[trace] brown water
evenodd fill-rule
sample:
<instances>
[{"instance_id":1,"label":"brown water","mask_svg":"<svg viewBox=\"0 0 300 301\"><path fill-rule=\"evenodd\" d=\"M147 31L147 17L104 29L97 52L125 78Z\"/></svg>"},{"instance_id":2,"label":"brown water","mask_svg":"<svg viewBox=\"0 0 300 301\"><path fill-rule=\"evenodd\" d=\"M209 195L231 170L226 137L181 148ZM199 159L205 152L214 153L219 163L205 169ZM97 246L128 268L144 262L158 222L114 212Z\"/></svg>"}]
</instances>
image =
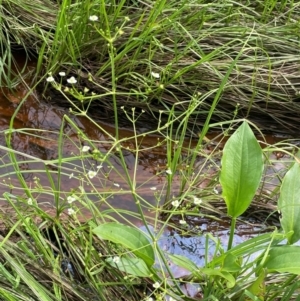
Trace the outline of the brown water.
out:
<instances>
[{"instance_id":1,"label":"brown water","mask_svg":"<svg viewBox=\"0 0 300 301\"><path fill-rule=\"evenodd\" d=\"M26 97L27 91L20 86L14 93L6 91L5 95L0 95L0 145L5 147L1 149L0 182L0 195L8 191L8 185L10 193L17 195L23 195L23 189L17 185L12 166L4 166L10 162L7 151L5 137L12 117L22 99L27 98L16 115L13 123L12 146L17 153L19 164L23 177L29 186L35 187L36 177L39 178L40 185L44 187L50 186L49 180L45 171L45 164L58 158L59 153L65 158L71 158L75 155L80 153L80 148L87 143L83 138L78 136L77 131L65 120L64 116L69 116L70 120L90 139L95 142L96 147L104 154L110 149L115 130L113 126L99 122L102 130L94 125L85 117L71 115L68 110L51 105L40 100L34 93ZM133 165L137 164L136 186L138 194L152 206L157 206L156 190L162 193L162 198L167 175L163 172L166 168L166 147L163 141L163 137L153 136L146 136L139 139L139 151L137 161L133 140L123 143L126 165L132 179L135 169ZM106 178L101 178L93 182L97 190L101 192L115 192L114 196L110 198L109 204L115 208L122 208L132 212L137 212L131 193L125 193L128 188L126 177L117 155L111 155L110 159L113 165L113 169L103 163L102 177L105 173ZM69 163L63 164L62 186L60 190L65 192L65 198L73 189L78 190L79 181L76 177L68 178L72 173L76 175L74 165L81 166L81 161L72 159ZM40 192L38 198L40 203L45 202L53 204L54 201L49 189L46 194ZM133 137L134 133L127 129L120 129L120 138ZM100 163L92 160L84 160L87 168ZM175 178L172 195L178 193L178 182ZM275 172L286 167L278 161L275 167ZM62 143L58 143L59 135L64 120ZM270 159L277 160L278 154L274 153ZM269 136L269 140L276 142L277 138ZM216 135L211 134L208 139L215 139ZM55 165L49 165L50 170L55 169ZM162 142L160 146L156 146L159 141ZM155 186L156 192L150 189ZM275 174L270 169L269 174ZM40 163L35 161L39 159ZM91 198L95 197L91 194Z\"/></svg>"},{"instance_id":2,"label":"brown water","mask_svg":"<svg viewBox=\"0 0 300 301\"><path fill-rule=\"evenodd\" d=\"M12 116L16 111L20 102L26 98L13 121L13 130L11 143L16 155L22 177L29 187L32 187L33 195L40 204L53 206L56 196L53 192L49 178L49 174L53 176L53 180L58 190L63 192L59 195L59 201L64 204L68 195L84 186L85 193L98 207L103 212L112 208L128 210L122 215L132 221L136 221L131 215L138 211L128 186L125 174L117 154L110 154L111 167L104 163L100 174L91 181L93 188L81 179L80 174L85 173L90 169L94 169L100 163L92 159L77 160L73 158L79 154L83 145L88 145L84 138L79 136L76 129L71 123L75 124L88 138L95 142L95 146L104 154L110 150L115 131L113 126L99 122L100 127L96 126L85 117L72 115L68 110L44 102L34 93L27 95L28 89L21 85L13 92L4 89L0 97L0 196L6 191L17 197L27 198L24 189L20 184L11 165L6 139ZM155 216L155 208L163 205L166 182L166 147L163 142L163 137L153 136L147 136L139 138L139 147L140 151L137 156L134 141L130 140L123 144L126 164L129 173L132 179L136 169L136 190L144 210L150 219ZM169 253L187 256L199 265L203 265L204 256L205 236L201 233L212 232L218 235L225 246L228 239L229 224L209 221L200 217L192 221L197 225L199 234L189 237L184 237L174 230L170 229L165 231L159 241L162 249ZM286 158L279 153L273 153L270 159L274 161L267 172L265 189L272 191L279 181L274 179L274 173L286 172ZM256 230L265 230L241 223L235 238L235 245L255 234ZM134 137L134 133L128 129L120 129L120 138ZM187 272L173 265L172 270L178 278ZM171 194L175 196L179 190L179 181L175 179ZM56 177L58 165L61 165L61 187L58 187L58 182ZM268 136L268 143L277 143L281 138ZM215 133L207 138L216 141L223 138L218 138ZM50 160L57 159L61 156L65 162L61 164ZM211 241L210 254L214 254L214 242ZM99 191L105 197L106 201L99 200ZM194 295L193 288L189 288L189 294ZM67 122L65 116L69 117L71 122ZM121 216L115 215L118 219L122 220ZM0 200L7 202L3 196ZM158 141L163 143L157 147ZM49 173L45 173L45 166Z\"/></svg>"},{"instance_id":3,"label":"brown water","mask_svg":"<svg viewBox=\"0 0 300 301\"><path fill-rule=\"evenodd\" d=\"M84 132L86 136L93 140L101 152L106 153L111 146L108 135L102 132L84 117L70 115L68 111L45 103L37 99L36 95L30 95L23 104L13 123L14 132L12 136L12 145L14 150L19 152L17 156L20 162L19 166L23 173L23 177L29 186L34 186L35 177L39 177L41 186L49 186L49 181L45 172L45 164L49 160L58 159L59 147L63 148L61 154L64 159L80 153L79 149L86 143L68 123L63 128L64 136L59 146L58 144L59 134L65 114ZM165 184L165 175L156 175L158 170L164 170L166 166L165 147L156 147L154 152L142 151L139 155L138 160L137 191L152 204L155 204L154 192L149 188L155 186L159 192ZM27 92L21 89L13 94L2 95L0 101L0 145L5 146L5 133L9 127L10 120L20 101ZM117 191L121 190L113 184L118 184L123 190L128 189L123 169L117 156L112 155L110 158L114 167L112 171L104 164L103 169L108 175L105 181L105 187L99 183L94 183L99 190ZM78 189L78 179L68 177L73 172L76 176L73 165L81 165L80 161L72 160L71 164L64 164L64 172L61 190L66 192L66 196L73 189ZM9 176L14 186L10 192L19 196L22 191L14 180L12 167L1 166L2 185L0 187L0 194L8 190L5 184L9 182ZM124 208L130 211L136 211L135 206L130 195L120 191L120 196L111 199L111 206L118 208ZM132 176L135 159L134 152L126 151L125 156L128 171ZM143 137L141 148L147 148L157 144L157 137ZM1 154L2 163L9 163L9 157L6 149L2 149ZM39 198L39 202L48 202L53 203L51 196L42 194ZM114 128L105 124L100 125L110 135L114 136ZM121 137L132 137L133 133L125 129L120 131ZM86 164L100 164L92 160L86 160ZM31 158L41 159L40 163L32 162Z\"/></svg>"}]
</instances>

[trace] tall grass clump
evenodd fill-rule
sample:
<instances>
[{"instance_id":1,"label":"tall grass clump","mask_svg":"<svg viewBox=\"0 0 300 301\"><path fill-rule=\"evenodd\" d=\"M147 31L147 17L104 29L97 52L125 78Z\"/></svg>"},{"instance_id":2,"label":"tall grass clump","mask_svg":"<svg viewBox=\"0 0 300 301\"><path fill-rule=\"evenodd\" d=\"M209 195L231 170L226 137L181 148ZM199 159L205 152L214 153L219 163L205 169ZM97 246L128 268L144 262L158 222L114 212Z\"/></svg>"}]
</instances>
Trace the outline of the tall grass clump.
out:
<instances>
[{"instance_id":1,"label":"tall grass clump","mask_svg":"<svg viewBox=\"0 0 300 301\"><path fill-rule=\"evenodd\" d=\"M107 91L114 91L113 84L119 86L117 97L119 106L135 107L147 111L140 121L152 119L154 124L158 122L160 110L171 110L174 103L181 102L175 113L179 115L185 111L192 96L197 94L204 100L198 110L194 112L190 119L191 134L196 134L204 124L215 94L237 54L244 50L236 62L212 116L214 122L230 120L236 110L240 118L247 117L258 124L261 129L282 132L297 132L294 124L298 117L298 73L299 51L298 42L299 36L298 25L299 5L293 1L278 2L244 1L240 2L224 1L209 3L205 1L161 1L152 2L134 2L122 1L118 3L92 2L87 5L81 2L75 3L63 2L57 22L57 28L53 43L45 41L40 57L47 58L45 62L46 70L56 75L60 71L66 71L68 76L75 76L82 87L98 93L101 97L90 96L87 100L91 107L101 108L108 116L116 109L113 104L112 97ZM92 82L89 74L93 76Z\"/></svg>"},{"instance_id":2,"label":"tall grass clump","mask_svg":"<svg viewBox=\"0 0 300 301\"><path fill-rule=\"evenodd\" d=\"M119 84L118 103L122 106L135 107L146 111L145 120L153 119L152 125L157 123L160 110L170 110L173 104L179 101L183 101L176 114L185 111L192 96L196 93L202 96L203 102L199 110L194 113L190 120L191 134L196 135L205 121L213 98L229 67L241 49L245 49L235 65L213 115L213 120L217 122L231 119L235 110L240 118L248 118L259 125L261 129L282 132L297 133L295 123L298 119L299 103L298 98L299 40L299 3L292 1L219 1L210 3L206 1L120 1L116 2L94 1L75 1L65 0L57 3L47 0L33 4L25 1L3 1L2 10L2 49L6 54L8 66L11 59L11 46L18 45L38 57L38 75L50 73L56 76L60 72L66 72L68 76L77 78L82 88L89 88L91 93L96 91L101 98L89 94L93 107L100 108L108 117L114 109L112 95L105 93L113 89L112 84ZM55 90L46 96L55 99ZM115 82L110 80L114 72ZM93 75L92 82L89 75ZM264 118L257 118L258 114Z\"/></svg>"},{"instance_id":3,"label":"tall grass clump","mask_svg":"<svg viewBox=\"0 0 300 301\"><path fill-rule=\"evenodd\" d=\"M42 44L45 37L51 39L53 26L55 22L58 8L57 4L53 1L8 1L1 1L0 12L0 23L1 27L0 36L0 52L1 56L0 77L2 87L6 86L13 89L20 81L17 75L16 68L24 78L27 74L29 69L19 67L24 63L19 63L25 61L25 66L37 54Z\"/></svg>"},{"instance_id":4,"label":"tall grass clump","mask_svg":"<svg viewBox=\"0 0 300 301\"><path fill-rule=\"evenodd\" d=\"M286 33L295 28L298 5L291 1L281 2L268 1L254 3L225 1L221 3L160 1L152 2L76 2L62 1L55 22L39 44L38 72L44 72L41 80L67 108L57 133L42 129L14 128L14 120L26 102L25 96L14 112L9 128L3 131L7 144L2 146L1 185L6 191L1 199L7 207L3 208L0 250L0 295L3 300L193 300L298 300L300 264L298 258L299 248L296 244L299 239L299 170L298 147L288 142L262 149L253 131L260 133L264 126L239 117L266 112L283 125L285 121L272 112L293 106L293 111L297 111L297 105L291 95L294 74L281 72L295 68L298 52L295 45L298 32ZM239 225L250 211L254 201L259 211L267 209L266 220L278 210L282 216L272 228L258 233L242 243L235 243L233 239ZM201 264L165 246L164 237L166 231L173 233L167 237L174 242L178 236L202 237L203 253L198 256L204 258ZM46 159L15 150L14 139L19 135L26 135L31 142L43 140L46 145L55 145L55 156ZM269 152L283 151L289 156L283 171L274 175L278 181L277 187L265 195L263 190L272 161ZM165 159L155 172L141 182L139 178L139 160L144 154L151 155L159 147L164 147ZM217 231L200 229L202 221L224 221L225 217L231 221L229 240L224 243ZM95 130L103 134L102 139L91 138L75 120L76 115L87 119ZM207 135L211 128L222 129L221 137L229 137L222 152L221 142L214 145ZM114 124L114 133L109 133L97 119L100 109ZM142 140L147 135L157 135L157 143L143 149ZM133 131L131 135L123 137L120 130L124 123ZM163 184L159 187L148 183L158 176ZM134 204L134 209L121 207L127 200ZM278 56L277 49L289 51L287 55ZM184 275L177 276L174 267L184 270ZM134 159L129 169L128 154L133 154ZM149 115L156 120L149 127ZM278 38L279 28L286 34ZM274 19L280 11L283 17Z\"/></svg>"}]
</instances>

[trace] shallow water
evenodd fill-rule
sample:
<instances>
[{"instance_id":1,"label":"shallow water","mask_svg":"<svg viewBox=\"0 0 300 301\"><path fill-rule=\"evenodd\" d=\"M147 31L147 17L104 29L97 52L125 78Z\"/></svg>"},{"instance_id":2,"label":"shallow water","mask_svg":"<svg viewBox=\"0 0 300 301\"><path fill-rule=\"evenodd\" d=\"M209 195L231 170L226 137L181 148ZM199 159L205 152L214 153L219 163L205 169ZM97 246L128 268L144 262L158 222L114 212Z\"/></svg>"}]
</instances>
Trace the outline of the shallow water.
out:
<instances>
[{"instance_id":1,"label":"shallow water","mask_svg":"<svg viewBox=\"0 0 300 301\"><path fill-rule=\"evenodd\" d=\"M60 156L65 159L80 153L80 149L86 144L85 138L79 136L76 129L72 127L70 122L66 122L65 115L90 139L94 141L97 148L105 154L110 148L112 142L110 136L114 136L115 130L113 126L99 122L102 130L98 128L85 117L72 115L67 108L61 108L44 102L34 93L27 96L28 89L21 85L12 92L4 89L0 97L0 196L5 192L26 199L26 195L15 174L13 166L9 165L10 159L6 140L10 122L20 102L26 98L14 119L11 143L17 154L21 176L26 182L28 186L36 189L34 195L40 204L51 205L55 204L55 196L52 191L51 182L44 168L48 165L48 173L54 171L53 175L57 175L56 164L49 164L49 160L56 159ZM129 141L122 146L130 148L124 151L126 164L129 174L133 177L134 170L137 170L136 181L137 192L142 200L145 214L149 216L149 220L155 216L155 207L162 205L158 203L158 198L164 199L166 180L166 174L162 171L166 170L166 148L165 144L153 148L161 138L157 136L144 136L139 142L140 151L137 159L134 149L134 143ZM135 218L129 215L138 211L128 187L124 172L117 155L112 154L110 158L114 169L104 164L99 177L92 180L93 188L85 187L88 195L102 211L112 208L128 210L128 214L122 214L127 219L136 222ZM212 232L220 238L223 244L227 245L229 224L223 224L203 219L197 219L199 234L187 238L171 228L164 232L159 241L161 248L167 253L184 255L191 259L198 265L203 265L205 240L204 232ZM67 197L74 190L78 191L82 182L79 175L84 169L94 168L99 162L84 159L85 165L80 167L81 162L72 160L62 164L61 187L60 201L65 202ZM276 153L269 157L274 161L266 172L265 183L263 189L271 193L281 179L275 179L274 174L284 175L289 158ZM241 228L235 237L235 244L252 237L257 229L262 231L266 229L249 226L243 229L242 223ZM120 129L120 138L133 137L134 133L128 129ZM176 277L180 277L187 272L173 265L171 268ZM175 196L179 190L179 181L175 179L171 194ZM99 200L93 189L101 192L106 197L106 203ZM281 138L271 136L267 136L268 143L277 143ZM59 133L64 121L62 138L59 143ZM214 244L212 241L210 247L211 255L214 251ZM207 138L214 140L217 135L213 134ZM122 221L121 216L113 215ZM6 202L5 198L1 198L2 202ZM79 171L73 168L79 166ZM38 187L43 187L39 191ZM152 190L153 186L157 190Z\"/></svg>"}]
</instances>

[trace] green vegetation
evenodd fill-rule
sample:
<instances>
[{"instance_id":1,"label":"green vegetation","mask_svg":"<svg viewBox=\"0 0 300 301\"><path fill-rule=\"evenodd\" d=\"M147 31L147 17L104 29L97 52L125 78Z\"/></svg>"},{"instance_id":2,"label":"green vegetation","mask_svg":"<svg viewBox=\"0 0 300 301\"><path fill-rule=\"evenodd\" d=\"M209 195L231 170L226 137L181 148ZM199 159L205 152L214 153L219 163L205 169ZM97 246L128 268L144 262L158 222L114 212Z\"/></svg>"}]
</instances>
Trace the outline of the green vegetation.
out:
<instances>
[{"instance_id":1,"label":"green vegetation","mask_svg":"<svg viewBox=\"0 0 300 301\"><path fill-rule=\"evenodd\" d=\"M54 101L69 108L63 119L58 133L47 133L43 130L14 129L14 121L27 99L23 99L12 116L10 127L4 131L7 146L2 146L1 185L7 189L2 198L7 207L1 213L3 224L0 247L0 300L145 300L195 300L197 296L205 300L298 300L300 283L298 277L300 272L299 247L295 244L299 239L300 171L297 147L289 140L273 146L258 140L253 133L272 128L278 132L293 131L298 112L299 34L300 3L292 1L171 1L87 1L35 2L23 1L2 1L1 12L2 32L1 41L1 82L12 89L20 81L26 82L30 79L34 82L32 86L47 95L56 95ZM204 264L200 267L187 257L163 250L159 243L165 230L170 228L184 235L199 235L205 238ZM280 225L239 244L232 243L237 222L253 206L265 212L266 224L278 208L281 213ZM46 136L49 142L57 142L57 156L49 161L15 151L13 137L19 134L38 139ZM165 165L143 183L139 182L138 160L146 152L150 153L162 146L166 149ZM191 226L195 218L217 220L227 214L231 219L230 238L226 246L215 233L202 233ZM37 59L37 72L34 78L25 75L26 71L13 68L12 49L20 46ZM264 187L270 179L268 171L272 166L271 154L278 150L289 156L282 173L275 172L270 176L278 179L278 185L269 192ZM100 141L92 139L74 121L73 116L83 116L107 138ZM215 147L207 137L208 130L222 129L223 139L230 136L221 155L222 140ZM118 209L113 202L115 197L129 197L136 207L136 211ZM111 134L98 122L100 113L114 121L115 133ZM156 134L161 139L147 149L142 148L143 137ZM162 189L147 186L148 182L158 176L166 180ZM132 131L132 137L122 137L119 127L125 123ZM177 277L170 267L171 263L185 269L186 275ZM184 289L191 282L199 291L190 297ZM126 158L128 151L135 157L132 170L128 169ZM145 189L156 198L153 204L140 192ZM216 190L219 180L222 186L222 200ZM210 241L215 242L215 250L210 258ZM180 181L178 190L173 189L175 181ZM143 232L136 224L137 219L143 226ZM35 177L28 182L28 175L33 173ZM67 146L73 150L66 154L64 150ZM13 73L21 75L16 80Z\"/></svg>"},{"instance_id":2,"label":"green vegetation","mask_svg":"<svg viewBox=\"0 0 300 301\"><path fill-rule=\"evenodd\" d=\"M293 0L279 1L272 0L264 1L164 1L75 1L65 0L58 4L47 0L39 2L3 0L1 8L3 65L9 65L12 57L10 51L11 47L24 47L28 53L36 53L38 60L37 78L50 72L60 82L58 73L64 71L68 77L74 76L83 89L90 88L88 96L83 99L76 95L85 105L99 108L109 116L117 109L112 104L113 96L118 99L118 111L123 116L120 106L142 108L147 113L139 119L155 125L159 120L161 110L170 110L174 104L179 102L174 113L178 116L186 110L192 97L199 98L199 105L189 120L191 134L197 134L201 129L209 112L214 98L228 70L232 67L229 77L222 90L222 95L215 104L212 119L215 122L232 120L236 109L239 118L249 118L263 130L297 133L298 129L296 125L299 111L299 26L300 4ZM7 77L2 67L1 77ZM94 16L98 19L88 19Z\"/></svg>"}]
</instances>

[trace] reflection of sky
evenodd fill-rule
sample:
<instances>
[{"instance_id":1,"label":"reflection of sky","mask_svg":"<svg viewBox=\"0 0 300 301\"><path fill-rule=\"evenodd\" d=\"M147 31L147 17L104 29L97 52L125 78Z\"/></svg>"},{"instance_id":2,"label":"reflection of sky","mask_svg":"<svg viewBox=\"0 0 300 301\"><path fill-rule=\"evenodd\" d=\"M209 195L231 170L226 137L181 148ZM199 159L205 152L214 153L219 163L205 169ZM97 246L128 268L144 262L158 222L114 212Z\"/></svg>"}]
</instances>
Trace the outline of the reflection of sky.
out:
<instances>
[{"instance_id":1,"label":"reflection of sky","mask_svg":"<svg viewBox=\"0 0 300 301\"><path fill-rule=\"evenodd\" d=\"M181 235L175 230L166 228L158 238L158 245L168 258L168 254L173 255L181 255L190 260L199 267L203 267L205 265L206 245L207 243L207 262L210 262L218 253L215 254L216 250L216 239L219 239L222 248L226 251L229 238L229 224L221 226L217 222L205 219L199 229L203 232L202 233L191 235ZM250 225L240 224L242 225L237 225L237 232L234 236L233 247L255 236L254 232L260 230ZM169 267L175 277L178 278L191 274L187 270L175 265L170 259L169 263ZM155 237L158 232L155 232L153 226L148 226ZM145 226L139 227L143 232L147 233ZM213 239L209 234L213 235L215 239ZM215 227L220 226L219 230ZM156 265L159 264L157 259Z\"/></svg>"}]
</instances>

